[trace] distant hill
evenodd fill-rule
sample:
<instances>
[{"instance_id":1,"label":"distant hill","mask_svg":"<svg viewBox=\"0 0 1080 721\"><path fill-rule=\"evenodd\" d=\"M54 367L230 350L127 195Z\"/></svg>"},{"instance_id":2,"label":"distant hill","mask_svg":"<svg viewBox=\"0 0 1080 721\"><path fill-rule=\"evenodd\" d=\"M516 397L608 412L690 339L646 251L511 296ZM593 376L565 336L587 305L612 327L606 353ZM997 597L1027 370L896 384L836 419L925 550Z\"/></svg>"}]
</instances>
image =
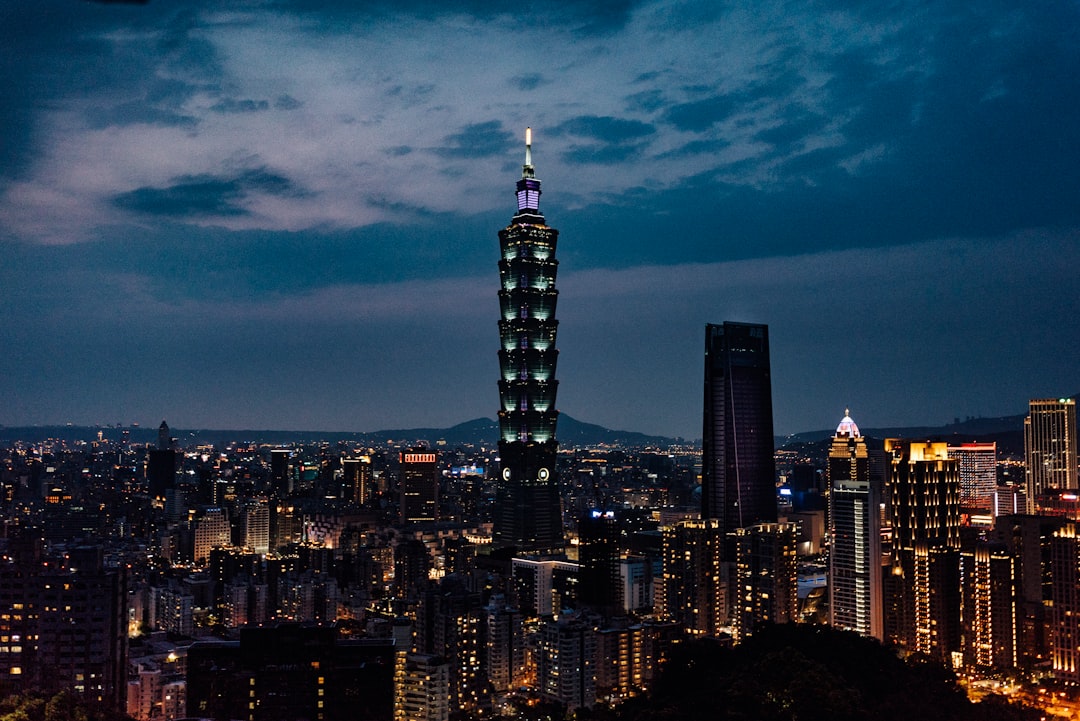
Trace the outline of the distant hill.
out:
<instances>
[{"instance_id":1,"label":"distant hill","mask_svg":"<svg viewBox=\"0 0 1080 721\"><path fill-rule=\"evenodd\" d=\"M170 428L171 435L183 446L198 444L223 444L236 441L273 444L335 442L345 442L371 446L383 446L391 442L400 445L427 443L433 445L442 442L449 446L470 445L493 448L498 442L498 422L487 418L478 418L447 428L420 428L383 430L371 432L325 431L187 429ZM68 442L91 442L97 440L99 432L105 440L118 441L126 431L131 442L138 444L156 443L157 427L142 427L53 425L49 426L0 426L0 443L19 441L38 443L52 439ZM558 435L561 447L612 445L636 447L674 445L681 440L629 431L610 429L577 420L563 413L559 416Z\"/></svg>"}]
</instances>

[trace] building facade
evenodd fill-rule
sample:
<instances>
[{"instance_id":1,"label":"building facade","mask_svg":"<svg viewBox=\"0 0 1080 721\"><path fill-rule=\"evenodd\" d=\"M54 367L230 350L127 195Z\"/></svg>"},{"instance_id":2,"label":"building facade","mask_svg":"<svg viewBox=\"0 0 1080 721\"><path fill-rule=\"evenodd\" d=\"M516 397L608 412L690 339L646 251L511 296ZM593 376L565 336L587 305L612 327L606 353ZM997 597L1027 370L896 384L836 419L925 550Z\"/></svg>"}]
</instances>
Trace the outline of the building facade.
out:
<instances>
[{"instance_id":1,"label":"building facade","mask_svg":"<svg viewBox=\"0 0 1080 721\"><path fill-rule=\"evenodd\" d=\"M500 351L499 409L501 477L493 531L495 547L526 553L559 553L565 545L556 465L557 439L556 379L557 291L555 285L558 262L555 256L559 231L549 226L539 208L540 180L536 178L531 157L531 131L527 130L525 162L521 179L517 183L517 212L507 227L500 231Z\"/></svg>"},{"instance_id":2,"label":"building facade","mask_svg":"<svg viewBox=\"0 0 1080 721\"><path fill-rule=\"evenodd\" d=\"M774 447L768 331L767 325L726 322L721 325L706 325L702 481L702 519L718 519L722 535L760 523L776 522L777 518Z\"/></svg>"},{"instance_id":3,"label":"building facade","mask_svg":"<svg viewBox=\"0 0 1080 721\"><path fill-rule=\"evenodd\" d=\"M883 640L883 631L881 521L881 487L870 478L867 444L849 414L845 414L832 441L828 463L829 489L829 625Z\"/></svg>"},{"instance_id":4,"label":"building facade","mask_svg":"<svg viewBox=\"0 0 1080 721\"><path fill-rule=\"evenodd\" d=\"M1036 513L1040 496L1051 490L1069 490L1078 488L1076 404L1073 398L1055 399L1032 399L1029 404L1029 412L1024 425L1027 497L1028 513Z\"/></svg>"}]
</instances>

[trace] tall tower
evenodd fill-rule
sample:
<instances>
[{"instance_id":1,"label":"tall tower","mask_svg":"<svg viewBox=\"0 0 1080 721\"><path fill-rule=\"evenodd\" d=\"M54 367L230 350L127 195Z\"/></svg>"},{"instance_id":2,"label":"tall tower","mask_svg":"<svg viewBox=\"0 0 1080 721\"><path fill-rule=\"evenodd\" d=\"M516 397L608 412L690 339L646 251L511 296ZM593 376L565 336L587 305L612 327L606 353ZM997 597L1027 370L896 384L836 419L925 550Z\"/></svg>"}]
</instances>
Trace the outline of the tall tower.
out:
<instances>
[{"instance_id":1,"label":"tall tower","mask_svg":"<svg viewBox=\"0 0 1080 721\"><path fill-rule=\"evenodd\" d=\"M1029 404L1029 413L1024 424L1027 495L1028 514L1036 513L1039 497L1052 489L1061 490L1078 488L1077 421L1075 400L1070 398L1056 399L1032 399Z\"/></svg>"},{"instance_id":2,"label":"tall tower","mask_svg":"<svg viewBox=\"0 0 1080 721\"><path fill-rule=\"evenodd\" d=\"M927 654L940 660L948 659L951 652L960 650L960 485L958 461L949 458L947 443L915 442L897 439L885 439L885 449L892 459L887 489L889 518L893 531L893 562L890 585L893 595L886 603L898 613L887 625L886 635L913 651Z\"/></svg>"},{"instance_id":3,"label":"tall tower","mask_svg":"<svg viewBox=\"0 0 1080 721\"><path fill-rule=\"evenodd\" d=\"M437 454L421 448L400 453L400 519L403 524L439 520L439 511L437 463Z\"/></svg>"},{"instance_id":4,"label":"tall tower","mask_svg":"<svg viewBox=\"0 0 1080 721\"><path fill-rule=\"evenodd\" d=\"M556 468L556 395L557 333L555 280L558 264L555 255L558 231L548 226L538 206L541 182L535 178L531 157L531 129L526 130L526 158L521 179L517 183L517 212L507 227L499 231L501 254L499 265L501 282L499 327L501 346L499 353L500 372L499 449L502 479L494 520L494 546L523 553L557 553L565 546Z\"/></svg>"},{"instance_id":5,"label":"tall tower","mask_svg":"<svg viewBox=\"0 0 1080 721\"><path fill-rule=\"evenodd\" d=\"M767 325L726 322L722 325L706 325L704 418L703 432L702 519L719 519L722 535L757 524L777 521L773 427L768 332Z\"/></svg>"},{"instance_id":6,"label":"tall tower","mask_svg":"<svg viewBox=\"0 0 1080 721\"><path fill-rule=\"evenodd\" d=\"M829 489L829 612L831 625L883 640L882 615L881 534L881 485L871 480L867 445L853 419L846 413L834 435L828 461Z\"/></svg>"}]
</instances>

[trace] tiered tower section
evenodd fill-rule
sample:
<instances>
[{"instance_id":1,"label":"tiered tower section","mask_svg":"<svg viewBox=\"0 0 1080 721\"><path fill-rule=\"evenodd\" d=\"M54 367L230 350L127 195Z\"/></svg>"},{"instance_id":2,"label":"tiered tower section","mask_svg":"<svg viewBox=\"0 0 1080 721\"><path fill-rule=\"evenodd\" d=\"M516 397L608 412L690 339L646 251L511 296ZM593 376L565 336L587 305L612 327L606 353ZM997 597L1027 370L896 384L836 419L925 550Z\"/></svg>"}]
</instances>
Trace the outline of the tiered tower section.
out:
<instances>
[{"instance_id":1,"label":"tiered tower section","mask_svg":"<svg viewBox=\"0 0 1080 721\"><path fill-rule=\"evenodd\" d=\"M548 226L538 207L541 183L535 176L531 158L531 130L526 130L526 157L521 179L517 183L517 211L508 226L499 232L501 252L500 268L500 371L499 390L501 404L499 414L502 482L494 520L494 545L521 553L557 554L564 546L560 500L557 483L556 396L557 334L556 305L558 294L555 285L558 262L555 257L558 231Z\"/></svg>"}]
</instances>

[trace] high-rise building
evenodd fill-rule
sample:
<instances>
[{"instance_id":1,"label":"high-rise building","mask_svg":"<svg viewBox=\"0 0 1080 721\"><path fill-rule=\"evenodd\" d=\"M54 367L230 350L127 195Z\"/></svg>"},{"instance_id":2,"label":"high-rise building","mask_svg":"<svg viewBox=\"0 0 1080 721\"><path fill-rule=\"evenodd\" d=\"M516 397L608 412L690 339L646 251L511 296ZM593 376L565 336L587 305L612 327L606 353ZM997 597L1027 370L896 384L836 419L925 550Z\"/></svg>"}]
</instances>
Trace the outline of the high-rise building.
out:
<instances>
[{"instance_id":1,"label":"high-rise building","mask_svg":"<svg viewBox=\"0 0 1080 721\"><path fill-rule=\"evenodd\" d=\"M285 498L292 493L294 485L294 471L292 465L293 452L288 449L272 449L271 454L271 475L272 489L278 498Z\"/></svg>"},{"instance_id":2,"label":"high-rise building","mask_svg":"<svg viewBox=\"0 0 1080 721\"><path fill-rule=\"evenodd\" d=\"M201 640L190 647L187 654L188 714L199 718L242 719L249 721L324 720L386 721L393 716L395 655L393 638L352 639L345 636L334 626L318 626L284 623L268 627L247 626L239 630L239 641Z\"/></svg>"},{"instance_id":3,"label":"high-rise building","mask_svg":"<svg viewBox=\"0 0 1080 721\"><path fill-rule=\"evenodd\" d=\"M997 468L996 441L986 443L965 443L947 446L949 457L957 460L960 480L960 503L963 508L992 514L994 507L994 497L997 490Z\"/></svg>"},{"instance_id":4,"label":"high-rise building","mask_svg":"<svg viewBox=\"0 0 1080 721\"><path fill-rule=\"evenodd\" d=\"M578 599L584 607L588 607L610 616L622 610L620 569L621 543L621 529L614 511L592 510L579 520L578 529L579 540L578 553L580 568Z\"/></svg>"},{"instance_id":5,"label":"high-rise building","mask_svg":"<svg viewBox=\"0 0 1080 721\"><path fill-rule=\"evenodd\" d=\"M174 488L177 463L177 453L172 447L172 441L168 424L163 420L158 431L157 447L148 450L147 455L145 472L151 497L163 500L166 496L167 491Z\"/></svg>"},{"instance_id":6,"label":"high-rise building","mask_svg":"<svg viewBox=\"0 0 1080 721\"><path fill-rule=\"evenodd\" d=\"M832 442L828 463L829 489L829 618L832 626L883 640L882 614L881 513L881 489L879 484L871 480L867 445L854 421L847 412L838 427Z\"/></svg>"},{"instance_id":7,"label":"high-rise building","mask_svg":"<svg viewBox=\"0 0 1080 721\"><path fill-rule=\"evenodd\" d=\"M729 564L724 563L721 558L725 541L719 519L683 521L663 529L663 611L666 616L678 622L691 635L717 636L729 615Z\"/></svg>"},{"instance_id":8,"label":"high-rise building","mask_svg":"<svg viewBox=\"0 0 1080 721\"><path fill-rule=\"evenodd\" d=\"M702 519L719 519L722 535L760 523L776 522L777 514L768 330L766 325L726 322L722 325L706 325L702 484Z\"/></svg>"},{"instance_id":9,"label":"high-rise building","mask_svg":"<svg viewBox=\"0 0 1080 721\"><path fill-rule=\"evenodd\" d=\"M437 469L437 455L423 448L400 453L400 516L402 523L430 522L439 520L439 500L438 496L439 484Z\"/></svg>"},{"instance_id":10,"label":"high-rise building","mask_svg":"<svg viewBox=\"0 0 1080 721\"><path fill-rule=\"evenodd\" d=\"M370 456L362 456L355 458L342 458L342 464L344 475L344 487L345 497L354 502L361 505L368 503L373 496L375 491L373 471L373 467Z\"/></svg>"},{"instance_id":11,"label":"high-rise building","mask_svg":"<svg viewBox=\"0 0 1080 721\"><path fill-rule=\"evenodd\" d=\"M195 563L202 563L208 560L212 549L216 547L231 547L231 529L227 514L224 508L216 506L200 508L198 515L193 522L193 534L194 544L192 557Z\"/></svg>"},{"instance_id":12,"label":"high-rise building","mask_svg":"<svg viewBox=\"0 0 1080 721\"><path fill-rule=\"evenodd\" d=\"M1080 681L1080 536L1076 522L1068 522L1053 534L1050 544L1050 573L1052 580L1052 600L1050 612L1052 655L1052 669L1057 679L1075 684Z\"/></svg>"},{"instance_id":13,"label":"high-rise building","mask_svg":"<svg viewBox=\"0 0 1080 721\"><path fill-rule=\"evenodd\" d=\"M743 640L764 624L788 623L796 621L798 602L796 561L797 523L765 523L735 530L736 544L736 566L734 616L734 628L738 640Z\"/></svg>"},{"instance_id":14,"label":"high-rise building","mask_svg":"<svg viewBox=\"0 0 1080 721\"><path fill-rule=\"evenodd\" d=\"M1018 660L1017 656L1018 584L1016 559L1002 546L981 543L961 553L962 647L964 665L977 671L986 672L1015 668Z\"/></svg>"},{"instance_id":15,"label":"high-rise building","mask_svg":"<svg viewBox=\"0 0 1080 721\"><path fill-rule=\"evenodd\" d=\"M912 650L946 660L952 652L960 650L960 584L959 557L960 535L960 486L957 460L949 458L947 444L886 439L884 448L892 460L887 488L888 517L892 528L892 564L889 581L891 596L884 601L891 610L886 621L886 637Z\"/></svg>"},{"instance_id":16,"label":"high-rise building","mask_svg":"<svg viewBox=\"0 0 1080 721\"><path fill-rule=\"evenodd\" d=\"M1036 513L1040 496L1051 490L1078 489L1077 421L1075 400L1070 398L1056 399L1032 399L1029 404L1029 412L1024 425L1027 497L1028 513Z\"/></svg>"},{"instance_id":17,"label":"high-rise building","mask_svg":"<svg viewBox=\"0 0 1080 721\"><path fill-rule=\"evenodd\" d=\"M564 615L556 620L552 619L542 623L538 632L537 653L537 690L542 698L564 704L569 713L582 708L592 708L596 701L595 671L596 655L596 635L591 625L573 616Z\"/></svg>"},{"instance_id":18,"label":"high-rise building","mask_svg":"<svg viewBox=\"0 0 1080 721\"><path fill-rule=\"evenodd\" d=\"M557 329L556 308L558 294L555 284L558 262L555 257L558 231L548 226L538 206L542 187L534 172L531 156L531 130L526 131L526 160L517 187L517 212L507 227L500 231L500 351L499 409L501 478L493 532L495 546L523 553L558 553L565 545L557 481L556 454Z\"/></svg>"}]
</instances>

